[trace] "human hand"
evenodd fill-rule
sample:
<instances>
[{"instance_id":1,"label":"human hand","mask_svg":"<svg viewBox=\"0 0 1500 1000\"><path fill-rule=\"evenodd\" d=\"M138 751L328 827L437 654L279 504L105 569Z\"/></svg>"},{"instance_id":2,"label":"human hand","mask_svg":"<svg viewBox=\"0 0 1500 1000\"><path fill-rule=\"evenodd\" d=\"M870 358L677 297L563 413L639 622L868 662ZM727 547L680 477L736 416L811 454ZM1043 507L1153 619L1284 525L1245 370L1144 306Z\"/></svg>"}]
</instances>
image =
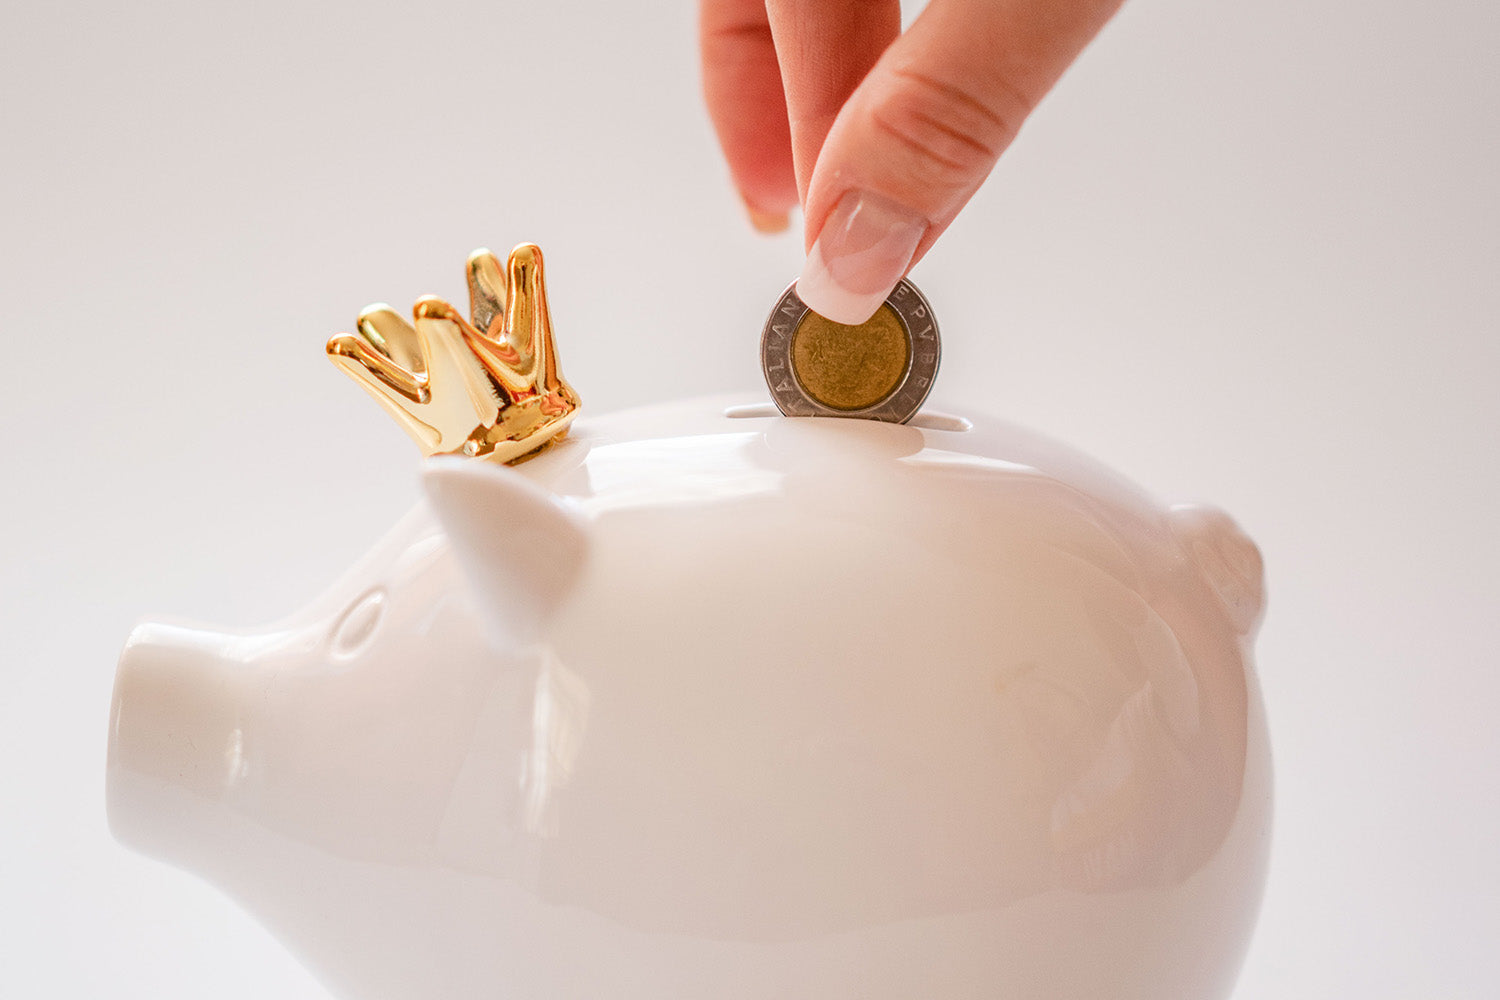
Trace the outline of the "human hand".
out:
<instances>
[{"instance_id":1,"label":"human hand","mask_svg":"<svg viewBox=\"0 0 1500 1000\"><path fill-rule=\"evenodd\" d=\"M813 310L839 323L866 321L972 197L1030 112L1123 0L932 0L907 31L901 34L899 0L700 0L700 40L706 100L733 178L757 229L784 230L791 207L803 205L807 260L798 282L798 294Z\"/></svg>"}]
</instances>

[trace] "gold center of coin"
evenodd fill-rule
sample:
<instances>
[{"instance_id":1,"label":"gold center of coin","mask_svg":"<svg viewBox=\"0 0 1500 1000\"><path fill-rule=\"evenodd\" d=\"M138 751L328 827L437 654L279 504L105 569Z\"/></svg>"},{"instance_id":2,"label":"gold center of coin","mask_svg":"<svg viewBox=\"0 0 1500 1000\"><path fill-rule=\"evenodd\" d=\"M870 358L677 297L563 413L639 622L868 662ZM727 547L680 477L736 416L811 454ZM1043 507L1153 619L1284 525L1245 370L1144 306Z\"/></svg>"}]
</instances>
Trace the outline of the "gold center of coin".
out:
<instances>
[{"instance_id":1,"label":"gold center of coin","mask_svg":"<svg viewBox=\"0 0 1500 1000\"><path fill-rule=\"evenodd\" d=\"M795 376L806 393L823 406L845 411L862 410L880 403L897 388L908 367L910 351L906 332L898 316L889 305L882 305L870 320L856 326L835 323L809 310L792 335L791 361Z\"/></svg>"}]
</instances>

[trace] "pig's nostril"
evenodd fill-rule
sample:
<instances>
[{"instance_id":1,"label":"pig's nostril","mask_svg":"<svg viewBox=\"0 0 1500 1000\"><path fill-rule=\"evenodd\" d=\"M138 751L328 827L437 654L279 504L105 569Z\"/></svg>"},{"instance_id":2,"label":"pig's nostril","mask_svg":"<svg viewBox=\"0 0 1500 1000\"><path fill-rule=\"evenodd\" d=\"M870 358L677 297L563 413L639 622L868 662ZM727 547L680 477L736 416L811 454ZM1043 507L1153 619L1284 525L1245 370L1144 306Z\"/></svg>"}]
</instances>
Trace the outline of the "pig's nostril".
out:
<instances>
[{"instance_id":1,"label":"pig's nostril","mask_svg":"<svg viewBox=\"0 0 1500 1000\"><path fill-rule=\"evenodd\" d=\"M335 623L332 636L331 652L335 657L347 658L356 655L369 641L377 631L386 606L386 593L384 588L376 587L366 592L354 601Z\"/></svg>"}]
</instances>

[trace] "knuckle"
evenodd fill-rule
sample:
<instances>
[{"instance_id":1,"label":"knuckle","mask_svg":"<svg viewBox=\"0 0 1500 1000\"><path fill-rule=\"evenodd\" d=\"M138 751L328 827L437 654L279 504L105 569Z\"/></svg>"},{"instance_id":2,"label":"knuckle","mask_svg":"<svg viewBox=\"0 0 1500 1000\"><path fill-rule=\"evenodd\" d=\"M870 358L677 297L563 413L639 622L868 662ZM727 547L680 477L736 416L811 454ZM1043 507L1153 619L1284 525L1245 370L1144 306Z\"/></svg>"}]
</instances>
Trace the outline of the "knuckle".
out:
<instances>
[{"instance_id":1,"label":"knuckle","mask_svg":"<svg viewBox=\"0 0 1500 1000\"><path fill-rule=\"evenodd\" d=\"M705 25L700 38L700 47L704 65L715 69L723 67L734 69L765 62L775 65L775 48L769 26L763 22L732 22L723 24Z\"/></svg>"},{"instance_id":2,"label":"knuckle","mask_svg":"<svg viewBox=\"0 0 1500 1000\"><path fill-rule=\"evenodd\" d=\"M871 115L873 127L891 141L907 181L915 185L934 187L948 191L968 188L987 173L1014 136L1027 109L1020 100L1000 102L1016 106L1000 110L967 87L951 84L911 70L896 70L896 87L873 107Z\"/></svg>"}]
</instances>

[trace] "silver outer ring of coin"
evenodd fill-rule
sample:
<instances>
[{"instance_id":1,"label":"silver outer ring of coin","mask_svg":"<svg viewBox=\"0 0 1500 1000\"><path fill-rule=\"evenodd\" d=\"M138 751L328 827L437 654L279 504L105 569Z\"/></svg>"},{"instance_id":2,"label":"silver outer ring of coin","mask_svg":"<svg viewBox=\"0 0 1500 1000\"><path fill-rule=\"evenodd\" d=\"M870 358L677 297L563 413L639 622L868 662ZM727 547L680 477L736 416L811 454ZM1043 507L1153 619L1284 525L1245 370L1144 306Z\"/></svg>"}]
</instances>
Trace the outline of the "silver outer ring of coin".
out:
<instances>
[{"instance_id":1,"label":"silver outer ring of coin","mask_svg":"<svg viewBox=\"0 0 1500 1000\"><path fill-rule=\"evenodd\" d=\"M859 410L843 410L824 405L806 392L796 377L791 359L793 335L810 308L798 297L795 280L783 293L765 323L761 343L762 368L774 403L787 416L825 416L907 423L918 411L932 389L941 357L939 330L929 302L913 284L903 278L884 301L897 316L908 338L908 365L895 389L874 405Z\"/></svg>"}]
</instances>

